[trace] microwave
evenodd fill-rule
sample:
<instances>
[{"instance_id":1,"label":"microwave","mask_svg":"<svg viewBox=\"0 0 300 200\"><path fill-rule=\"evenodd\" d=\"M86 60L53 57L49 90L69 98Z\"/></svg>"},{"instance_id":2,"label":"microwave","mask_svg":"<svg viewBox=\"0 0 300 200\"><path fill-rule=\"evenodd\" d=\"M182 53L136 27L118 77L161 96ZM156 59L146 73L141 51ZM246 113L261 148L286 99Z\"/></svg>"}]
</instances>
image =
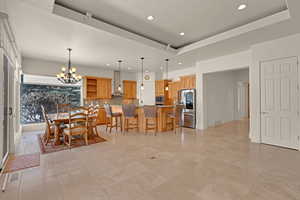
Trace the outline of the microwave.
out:
<instances>
[{"instance_id":1,"label":"microwave","mask_svg":"<svg viewBox=\"0 0 300 200\"><path fill-rule=\"evenodd\" d=\"M156 105L164 105L165 98L163 97L165 96L156 96L155 101Z\"/></svg>"}]
</instances>

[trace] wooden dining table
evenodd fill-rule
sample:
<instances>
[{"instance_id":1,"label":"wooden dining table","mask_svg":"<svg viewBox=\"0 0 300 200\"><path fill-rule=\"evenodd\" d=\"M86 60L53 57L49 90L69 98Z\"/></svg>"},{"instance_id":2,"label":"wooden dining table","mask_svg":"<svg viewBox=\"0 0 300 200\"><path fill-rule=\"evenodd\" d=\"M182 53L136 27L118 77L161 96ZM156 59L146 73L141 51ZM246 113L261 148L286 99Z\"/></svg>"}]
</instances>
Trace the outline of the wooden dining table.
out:
<instances>
[{"instance_id":1,"label":"wooden dining table","mask_svg":"<svg viewBox=\"0 0 300 200\"><path fill-rule=\"evenodd\" d=\"M48 115L49 117L53 122L55 126L55 132L54 145L61 145L62 141L61 143L60 136L62 135L62 131L63 131L61 126L65 124L69 124L69 113L60 113L59 115L55 114L50 114ZM92 128L90 127L88 127L88 136L89 138L94 137L94 132ZM91 119L90 117L89 119Z\"/></svg>"}]
</instances>

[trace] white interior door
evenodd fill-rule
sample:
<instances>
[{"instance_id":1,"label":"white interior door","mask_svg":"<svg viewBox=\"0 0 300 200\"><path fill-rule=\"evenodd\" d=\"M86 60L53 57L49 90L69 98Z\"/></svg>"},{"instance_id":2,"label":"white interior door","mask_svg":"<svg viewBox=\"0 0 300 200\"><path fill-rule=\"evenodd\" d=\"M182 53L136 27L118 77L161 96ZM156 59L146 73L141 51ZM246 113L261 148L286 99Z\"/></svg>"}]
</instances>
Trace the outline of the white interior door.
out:
<instances>
[{"instance_id":1,"label":"white interior door","mask_svg":"<svg viewBox=\"0 0 300 200\"><path fill-rule=\"evenodd\" d=\"M261 62L261 139L263 143L285 147L295 149L299 149L299 123L298 100L298 64L297 57L283 59L265 62Z\"/></svg>"}]
</instances>

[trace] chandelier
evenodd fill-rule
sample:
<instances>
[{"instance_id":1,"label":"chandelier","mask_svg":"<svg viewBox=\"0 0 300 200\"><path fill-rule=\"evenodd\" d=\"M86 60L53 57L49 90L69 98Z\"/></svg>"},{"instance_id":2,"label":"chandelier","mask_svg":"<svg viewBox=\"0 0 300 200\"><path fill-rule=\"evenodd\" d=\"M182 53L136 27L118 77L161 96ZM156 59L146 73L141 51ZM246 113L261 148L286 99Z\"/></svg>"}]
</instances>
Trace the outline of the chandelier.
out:
<instances>
[{"instance_id":1,"label":"chandelier","mask_svg":"<svg viewBox=\"0 0 300 200\"><path fill-rule=\"evenodd\" d=\"M57 78L61 83L66 84L75 84L81 81L82 77L81 76L76 74L76 69L75 67L71 67L71 53L72 49L70 48L66 49L69 51L69 56L68 67L62 67L61 72L62 73L57 74Z\"/></svg>"}]
</instances>

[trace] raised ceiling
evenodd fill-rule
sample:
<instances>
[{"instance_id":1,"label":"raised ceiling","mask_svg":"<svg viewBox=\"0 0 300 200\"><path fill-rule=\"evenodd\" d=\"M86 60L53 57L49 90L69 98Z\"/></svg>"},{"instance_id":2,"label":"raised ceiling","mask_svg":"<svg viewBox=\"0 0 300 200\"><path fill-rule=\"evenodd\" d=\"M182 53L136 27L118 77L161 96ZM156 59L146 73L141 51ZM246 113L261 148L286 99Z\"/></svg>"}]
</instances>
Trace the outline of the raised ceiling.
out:
<instances>
[{"instance_id":1,"label":"raised ceiling","mask_svg":"<svg viewBox=\"0 0 300 200\"><path fill-rule=\"evenodd\" d=\"M66 48L70 47L73 49L72 54L72 59L74 64L86 66L99 67L113 69L117 69L117 60L121 59L124 60L123 64L123 68L134 70L140 68L140 57L145 57L145 65L148 70L154 70L159 69L165 58L172 56L169 52L153 48L137 42L133 40L125 39L121 37L65 18L58 16L39 8L23 2L19 0L8 0L11 2L10 7L11 12L10 17L17 40L19 46L23 57L35 58L52 61L63 62L67 62L67 53Z\"/></svg>"},{"instance_id":2,"label":"raised ceiling","mask_svg":"<svg viewBox=\"0 0 300 200\"><path fill-rule=\"evenodd\" d=\"M72 56L73 63L84 66L89 66L112 69L117 69L116 61L120 59L124 60L123 68L135 70L140 67L140 56L146 57L146 66L148 70L159 72L165 58L171 58L169 70L195 66L195 62L249 49L251 45L262 42L275 39L300 32L299 24L300 18L299 10L300 6L300 0L287 0L289 10L283 10L287 7L284 1L276 0L249 0L245 1L233 0L201 0L197 2L193 0L185 1L186 5L181 5L179 0L173 0L171 5L169 0L162 0L156 9L153 1L135 0L113 0L99 1L94 5L110 4L112 8L106 7L105 13L115 14L120 21L125 17L115 10L126 10L132 18L138 12L140 17L134 17L141 23L128 22L132 27L132 24L146 26L149 34L153 38L152 32L160 36L155 40L160 40L164 34L160 33L158 26L160 20L170 15L162 13L164 9L166 13L177 13L176 18L169 19L174 25L169 30L164 27L167 33L166 38L172 40L180 46L189 43L195 39L190 39L192 32L198 42L183 47L175 51L166 48L166 46L135 34L111 25L107 26L98 19L87 20L85 16L69 9L54 9L63 6L54 6L54 0L7 0L9 18L22 54L25 57L61 62L66 62L67 55L66 48L70 47L74 49ZM213 36L203 40L198 41L201 36L205 32L209 32L208 36L214 34L212 30L216 30L225 23L236 20L225 15L237 15L238 20L249 20L253 16L252 20L262 17L277 11L283 11L276 14L237 28ZM146 10L137 12L137 6L133 7L131 15L128 9L128 5L140 5L140 1L145 3L145 7L157 12L149 14ZM225 13L224 17L212 18L207 18L216 7L220 13ZM187 12L194 16L201 11L206 13L206 17L198 18L202 20L191 19ZM237 5L246 1L248 5L247 10L237 11ZM93 0L69 0L68 3L89 3ZM201 1L203 6L215 2L210 8L195 7ZM145 18L150 14L156 18L150 22ZM186 32L184 38L177 34L182 31ZM202 25L194 25L205 19L206 23ZM227 14L228 5L233 13ZM191 28L183 30L183 25ZM185 9L191 8L190 13ZM252 14L260 11L258 15ZM229 4L223 5L224 1ZM175 30L175 26L180 28Z\"/></svg>"},{"instance_id":3,"label":"raised ceiling","mask_svg":"<svg viewBox=\"0 0 300 200\"><path fill-rule=\"evenodd\" d=\"M91 13L97 19L116 26L166 45L169 44L175 48L179 48L197 41L201 40L254 21L274 14L286 10L287 6L285 0L194 0L190 0L186 1L182 0L95 0L56 0L55 3L82 13ZM247 9L240 11L236 8L244 2L248 5ZM150 15L155 17L153 21L148 21L146 17ZM185 32L184 36L179 35L180 32Z\"/></svg>"}]
</instances>

